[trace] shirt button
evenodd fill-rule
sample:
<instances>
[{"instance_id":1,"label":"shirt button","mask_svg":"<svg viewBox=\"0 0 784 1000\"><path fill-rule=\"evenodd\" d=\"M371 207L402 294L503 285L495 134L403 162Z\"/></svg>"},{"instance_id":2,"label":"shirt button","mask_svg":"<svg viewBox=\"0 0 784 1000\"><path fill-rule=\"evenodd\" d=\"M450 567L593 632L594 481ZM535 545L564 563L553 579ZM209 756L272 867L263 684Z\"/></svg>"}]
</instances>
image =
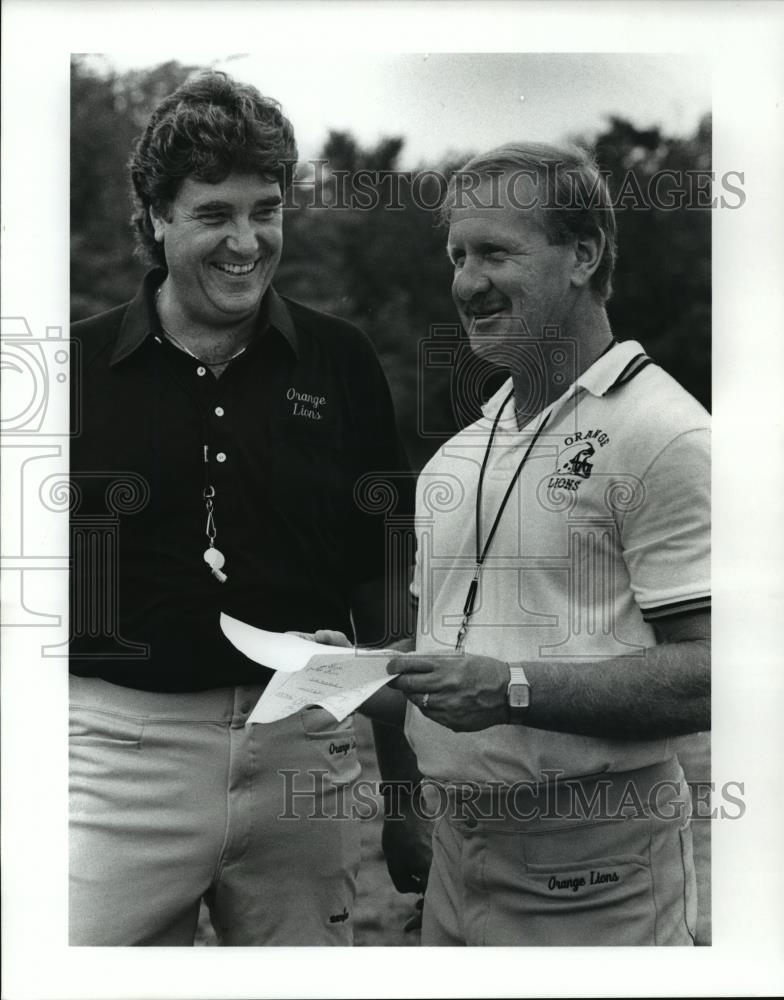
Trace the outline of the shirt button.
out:
<instances>
[{"instance_id":1,"label":"shirt button","mask_svg":"<svg viewBox=\"0 0 784 1000\"><path fill-rule=\"evenodd\" d=\"M214 411L216 415L216 416L221 417L224 415L224 408L220 406L216 406Z\"/></svg>"},{"instance_id":2,"label":"shirt button","mask_svg":"<svg viewBox=\"0 0 784 1000\"><path fill-rule=\"evenodd\" d=\"M249 714L253 708L253 704L250 700L242 703L240 707L240 712L243 714Z\"/></svg>"},{"instance_id":3,"label":"shirt button","mask_svg":"<svg viewBox=\"0 0 784 1000\"><path fill-rule=\"evenodd\" d=\"M206 368L200 365L197 369L197 375L200 376L204 376L206 373Z\"/></svg>"},{"instance_id":4,"label":"shirt button","mask_svg":"<svg viewBox=\"0 0 784 1000\"><path fill-rule=\"evenodd\" d=\"M227 457L227 455L223 452L219 452L216 456L216 460L220 463L222 463L226 461Z\"/></svg>"},{"instance_id":5,"label":"shirt button","mask_svg":"<svg viewBox=\"0 0 784 1000\"><path fill-rule=\"evenodd\" d=\"M478 821L473 816L468 816L465 820L465 824L466 828L471 829L475 829L478 825Z\"/></svg>"}]
</instances>

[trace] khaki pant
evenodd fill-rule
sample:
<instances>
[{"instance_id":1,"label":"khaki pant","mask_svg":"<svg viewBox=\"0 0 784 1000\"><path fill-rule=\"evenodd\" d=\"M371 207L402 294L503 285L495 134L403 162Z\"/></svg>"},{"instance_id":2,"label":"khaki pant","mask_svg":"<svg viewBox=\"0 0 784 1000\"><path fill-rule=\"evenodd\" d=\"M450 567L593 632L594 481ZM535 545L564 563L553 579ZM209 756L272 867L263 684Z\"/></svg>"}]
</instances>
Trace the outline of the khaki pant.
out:
<instances>
[{"instance_id":1,"label":"khaki pant","mask_svg":"<svg viewBox=\"0 0 784 1000\"><path fill-rule=\"evenodd\" d=\"M696 919L696 888L690 827L691 797L676 760L632 773L599 776L594 782L581 782L582 797L577 798L562 785L554 796L517 794L513 799L486 796L469 804L465 793L436 796L433 789L424 791L430 813L442 812L433 829L433 860L424 904L422 945L693 945ZM585 807L601 783L606 791L605 807L592 812Z\"/></svg>"},{"instance_id":2,"label":"khaki pant","mask_svg":"<svg viewBox=\"0 0 784 1000\"><path fill-rule=\"evenodd\" d=\"M350 945L360 845L359 821L346 818L338 804L360 772L351 718L339 724L321 708L310 709L275 724L244 726L260 694L259 688L230 688L187 694L159 694L127 689L98 680L72 677L70 732L70 944L75 945L193 945L201 898L206 900L220 945Z\"/></svg>"}]
</instances>

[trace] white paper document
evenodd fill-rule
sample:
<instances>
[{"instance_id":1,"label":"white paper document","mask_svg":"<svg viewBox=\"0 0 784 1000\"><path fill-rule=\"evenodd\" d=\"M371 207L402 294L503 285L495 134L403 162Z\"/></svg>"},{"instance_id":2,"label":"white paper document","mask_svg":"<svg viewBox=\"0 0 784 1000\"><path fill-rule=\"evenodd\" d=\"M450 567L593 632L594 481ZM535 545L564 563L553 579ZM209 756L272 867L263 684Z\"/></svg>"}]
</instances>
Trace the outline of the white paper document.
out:
<instances>
[{"instance_id":1,"label":"white paper document","mask_svg":"<svg viewBox=\"0 0 784 1000\"><path fill-rule=\"evenodd\" d=\"M353 649L326 646L290 633L283 633L261 630L221 612L220 621L221 629L233 645L252 660L273 670L289 672L302 670L314 655L332 655L333 651L336 657L345 658L347 653L353 653Z\"/></svg>"},{"instance_id":2,"label":"white paper document","mask_svg":"<svg viewBox=\"0 0 784 1000\"><path fill-rule=\"evenodd\" d=\"M229 640L250 659L276 671L248 720L248 724L273 722L287 717L307 706L316 704L324 708L341 721L377 690L394 678L386 670L387 661L397 652L388 650L367 650L344 647L330 647L293 635L263 631L224 614L220 615L221 628Z\"/></svg>"}]
</instances>

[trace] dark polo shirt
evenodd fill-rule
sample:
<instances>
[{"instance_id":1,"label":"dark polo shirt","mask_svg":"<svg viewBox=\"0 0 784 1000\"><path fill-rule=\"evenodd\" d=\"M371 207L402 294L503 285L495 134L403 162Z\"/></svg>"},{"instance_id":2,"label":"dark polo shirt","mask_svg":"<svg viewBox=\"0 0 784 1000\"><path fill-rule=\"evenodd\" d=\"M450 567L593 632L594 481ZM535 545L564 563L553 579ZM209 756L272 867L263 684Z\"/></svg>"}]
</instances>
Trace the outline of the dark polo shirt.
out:
<instances>
[{"instance_id":1,"label":"dark polo shirt","mask_svg":"<svg viewBox=\"0 0 784 1000\"><path fill-rule=\"evenodd\" d=\"M268 630L337 628L350 633L350 595L355 586L385 573L385 511L359 506L353 493L359 478L371 473L391 473L398 499L394 515L410 513L413 492L397 434L389 388L369 340L356 326L279 297L271 288L263 299L255 340L218 378L163 337L153 299L165 272L151 271L134 301L73 326L71 335L81 342L81 371L73 374L79 389L73 403L79 429L71 444L72 510L71 672L147 690L173 691L258 683L271 675L236 651L218 629L220 611ZM202 558L207 545L204 485L214 486L215 545L225 556L226 583L216 580Z\"/></svg>"}]
</instances>

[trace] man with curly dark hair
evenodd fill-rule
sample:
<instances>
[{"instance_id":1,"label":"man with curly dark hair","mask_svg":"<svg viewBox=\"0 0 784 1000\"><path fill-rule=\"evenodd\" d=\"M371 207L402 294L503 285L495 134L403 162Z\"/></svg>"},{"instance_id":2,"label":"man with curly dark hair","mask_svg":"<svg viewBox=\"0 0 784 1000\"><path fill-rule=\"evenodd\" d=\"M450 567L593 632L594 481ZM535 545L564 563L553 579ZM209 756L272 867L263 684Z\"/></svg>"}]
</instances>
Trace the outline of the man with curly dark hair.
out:
<instances>
[{"instance_id":1,"label":"man with curly dark hair","mask_svg":"<svg viewBox=\"0 0 784 1000\"><path fill-rule=\"evenodd\" d=\"M70 943L77 945L192 945L202 898L207 902L220 944L349 945L359 850L358 820L339 816L341 798L360 772L351 717L339 724L321 708L308 709L273 725L245 725L272 672L247 660L220 633L221 611L264 629L311 631L328 619L366 642L381 639L384 567L383 518L354 503L355 484L374 470L405 471L388 386L368 339L350 324L281 297L270 285L282 251L282 209L297 157L293 129L276 102L218 72L186 82L158 105L130 160L139 250L153 266L134 300L73 327L82 348L80 425L71 453L72 477L85 511L103 512L120 485L136 498L111 509L118 525L117 548L100 559L74 534L72 583ZM313 793L283 801L292 776Z\"/></svg>"}]
</instances>

